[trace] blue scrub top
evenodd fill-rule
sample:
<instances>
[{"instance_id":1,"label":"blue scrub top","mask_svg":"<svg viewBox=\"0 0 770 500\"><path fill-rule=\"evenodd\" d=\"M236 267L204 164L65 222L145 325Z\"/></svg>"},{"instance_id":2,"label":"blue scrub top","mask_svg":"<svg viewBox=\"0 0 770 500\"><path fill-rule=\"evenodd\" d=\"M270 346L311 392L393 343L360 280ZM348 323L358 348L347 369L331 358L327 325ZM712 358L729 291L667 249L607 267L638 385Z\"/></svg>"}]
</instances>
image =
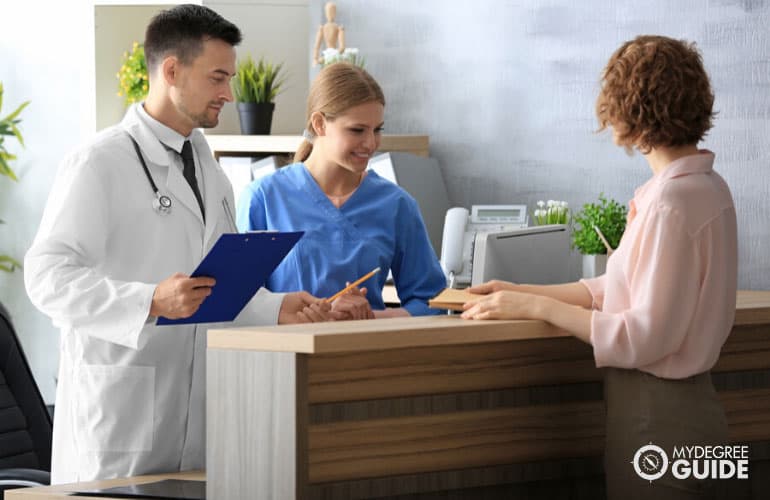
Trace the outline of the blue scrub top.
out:
<instances>
[{"instance_id":1,"label":"blue scrub top","mask_svg":"<svg viewBox=\"0 0 770 500\"><path fill-rule=\"evenodd\" d=\"M278 293L304 290L318 297L329 297L345 287L346 282L351 282L379 266L382 271L360 286L368 288L367 297L373 309L384 309L382 290L390 269L403 307L413 316L437 314L442 311L429 308L426 302L446 287L445 277L430 242L416 201L400 187L370 171L350 198L339 209L333 205L302 163L294 163L250 184L239 199L237 210L237 224L240 231L256 230L305 231L304 235L266 282L267 288Z\"/></svg>"}]
</instances>

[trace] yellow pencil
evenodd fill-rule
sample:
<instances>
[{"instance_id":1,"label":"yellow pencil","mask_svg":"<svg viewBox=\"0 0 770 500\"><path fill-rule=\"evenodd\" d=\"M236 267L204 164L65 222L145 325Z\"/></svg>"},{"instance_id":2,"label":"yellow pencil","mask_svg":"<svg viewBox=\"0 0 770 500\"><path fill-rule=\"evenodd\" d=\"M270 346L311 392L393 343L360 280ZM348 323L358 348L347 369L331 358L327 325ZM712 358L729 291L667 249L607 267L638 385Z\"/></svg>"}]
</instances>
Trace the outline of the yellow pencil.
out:
<instances>
[{"instance_id":1,"label":"yellow pencil","mask_svg":"<svg viewBox=\"0 0 770 500\"><path fill-rule=\"evenodd\" d=\"M332 302L355 287L367 280L376 274L380 271L380 267L378 267L373 270L347 286L332 296L326 299L326 302Z\"/></svg>"},{"instance_id":2,"label":"yellow pencil","mask_svg":"<svg viewBox=\"0 0 770 500\"><path fill-rule=\"evenodd\" d=\"M606 248L607 250L607 254L608 256L612 254L614 250L612 248L597 225L593 225L593 228Z\"/></svg>"}]
</instances>

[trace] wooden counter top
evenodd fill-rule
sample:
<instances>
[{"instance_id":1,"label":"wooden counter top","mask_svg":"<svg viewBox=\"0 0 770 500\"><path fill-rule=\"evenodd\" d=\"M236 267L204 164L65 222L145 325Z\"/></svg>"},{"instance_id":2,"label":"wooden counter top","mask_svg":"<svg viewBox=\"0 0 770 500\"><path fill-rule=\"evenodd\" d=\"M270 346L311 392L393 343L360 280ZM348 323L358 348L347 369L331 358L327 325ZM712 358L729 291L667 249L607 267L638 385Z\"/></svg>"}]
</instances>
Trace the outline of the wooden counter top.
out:
<instances>
[{"instance_id":1,"label":"wooden counter top","mask_svg":"<svg viewBox=\"0 0 770 500\"><path fill-rule=\"evenodd\" d=\"M72 499L97 499L109 500L108 497L80 496L82 495L72 496L72 492L142 484L169 479L201 481L206 481L206 476L204 471L183 472L171 473L92 481L77 483L9 490L5 492L5 498L9 500L51 500L67 498Z\"/></svg>"},{"instance_id":2,"label":"wooden counter top","mask_svg":"<svg viewBox=\"0 0 770 500\"><path fill-rule=\"evenodd\" d=\"M736 314L734 326L740 326L766 323L770 323L770 291L739 290L737 296Z\"/></svg>"},{"instance_id":3,"label":"wooden counter top","mask_svg":"<svg viewBox=\"0 0 770 500\"><path fill-rule=\"evenodd\" d=\"M486 343L497 341L571 337L568 333L541 321L520 320L516 321L464 321L457 316L432 316L434 317L403 318L293 325L247 327L209 330L207 347L217 349L273 351L304 353L335 353L441 345ZM770 291L739 291L735 326L770 323Z\"/></svg>"}]
</instances>

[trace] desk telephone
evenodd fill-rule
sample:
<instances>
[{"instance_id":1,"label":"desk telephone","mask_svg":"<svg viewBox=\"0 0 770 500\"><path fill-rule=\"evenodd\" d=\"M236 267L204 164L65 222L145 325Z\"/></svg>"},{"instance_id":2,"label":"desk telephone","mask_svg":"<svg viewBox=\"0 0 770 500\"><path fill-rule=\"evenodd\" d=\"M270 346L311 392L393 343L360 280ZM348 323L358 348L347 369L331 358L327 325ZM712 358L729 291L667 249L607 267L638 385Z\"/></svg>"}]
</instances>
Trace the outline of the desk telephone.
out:
<instances>
[{"instance_id":1,"label":"desk telephone","mask_svg":"<svg viewBox=\"0 0 770 500\"><path fill-rule=\"evenodd\" d=\"M446 214L442 243L441 264L447 278L448 286L453 288L479 284L494 279L523 283L551 284L569 281L569 233L567 225L547 225L528 227L526 205L479 205L472 207L470 212L464 208L450 208Z\"/></svg>"},{"instance_id":2,"label":"desk telephone","mask_svg":"<svg viewBox=\"0 0 770 500\"><path fill-rule=\"evenodd\" d=\"M445 219L442 242L441 263L448 280L449 286L453 287L457 284L469 285L472 280L472 273L475 239L476 233L482 233L508 231L528 227L528 218L526 205L473 205L470 213L466 208L458 207L452 208L447 211Z\"/></svg>"}]
</instances>

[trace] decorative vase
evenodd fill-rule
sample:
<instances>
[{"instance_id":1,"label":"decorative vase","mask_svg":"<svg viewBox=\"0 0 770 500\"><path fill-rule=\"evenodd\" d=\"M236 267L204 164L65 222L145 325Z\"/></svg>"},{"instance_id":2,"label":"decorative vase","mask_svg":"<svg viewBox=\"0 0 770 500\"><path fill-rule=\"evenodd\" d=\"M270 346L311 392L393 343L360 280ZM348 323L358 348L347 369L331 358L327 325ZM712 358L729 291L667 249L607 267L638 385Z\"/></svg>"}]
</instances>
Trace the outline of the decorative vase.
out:
<instances>
[{"instance_id":1,"label":"decorative vase","mask_svg":"<svg viewBox=\"0 0 770 500\"><path fill-rule=\"evenodd\" d=\"M245 135L270 135L273 112L275 107L274 103L237 102L237 107L239 115L241 133Z\"/></svg>"},{"instance_id":2,"label":"decorative vase","mask_svg":"<svg viewBox=\"0 0 770 500\"><path fill-rule=\"evenodd\" d=\"M582 274L583 278L593 278L604 274L606 270L607 258L608 258L607 254L593 254L589 255L583 255L582 269L583 273Z\"/></svg>"}]
</instances>

